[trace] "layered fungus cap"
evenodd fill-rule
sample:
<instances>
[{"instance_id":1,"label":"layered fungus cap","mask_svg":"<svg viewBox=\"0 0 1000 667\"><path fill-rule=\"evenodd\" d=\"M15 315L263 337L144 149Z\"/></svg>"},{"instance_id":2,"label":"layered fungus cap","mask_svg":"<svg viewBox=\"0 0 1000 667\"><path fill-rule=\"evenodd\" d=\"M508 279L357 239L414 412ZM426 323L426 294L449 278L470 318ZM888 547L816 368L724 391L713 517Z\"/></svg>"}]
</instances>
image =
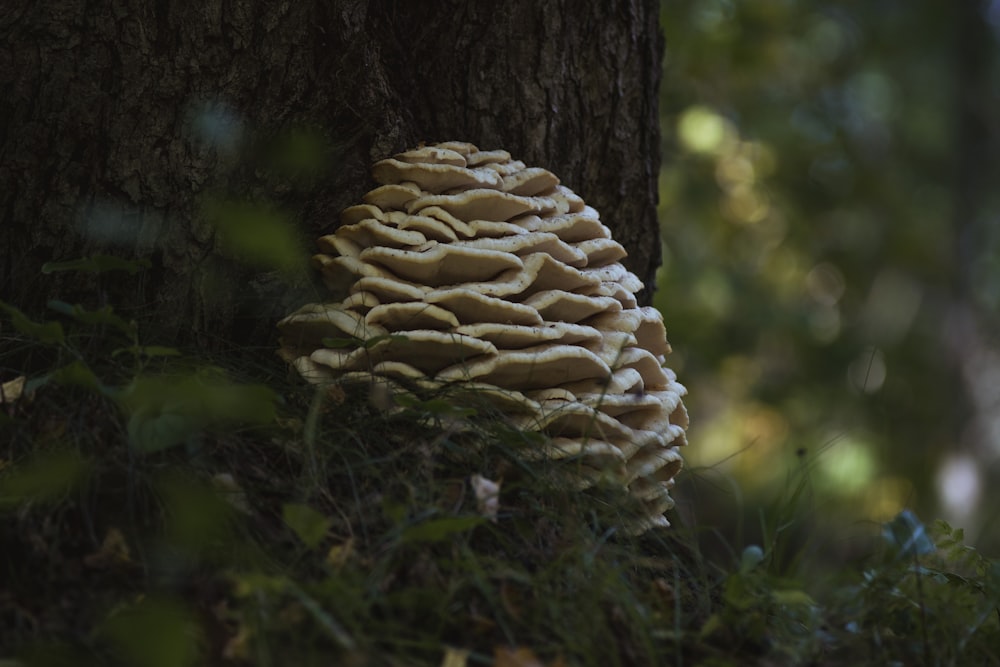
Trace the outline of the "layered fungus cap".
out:
<instances>
[{"instance_id":1,"label":"layered fungus cap","mask_svg":"<svg viewBox=\"0 0 1000 667\"><path fill-rule=\"evenodd\" d=\"M537 450L522 452L526 458L574 459L582 488L606 478L622 484L644 509L645 515L632 530L669 525L663 513L674 506L669 492L683 463L678 449L686 443L687 415L682 400L685 390L664 362L670 351L661 314L651 307L638 307L635 296L643 283L619 262L627 255L594 210L546 169L528 167L502 150L482 151L470 143L449 142L417 148L375 163L372 174L379 185L341 214L341 227L319 240L320 253L312 259L331 291L349 284L349 293L343 300L304 306L281 321L281 353L309 382L388 382L402 392L459 387L490 403L519 428L548 436ZM326 347L330 340L347 341L346 347Z\"/></svg>"}]
</instances>

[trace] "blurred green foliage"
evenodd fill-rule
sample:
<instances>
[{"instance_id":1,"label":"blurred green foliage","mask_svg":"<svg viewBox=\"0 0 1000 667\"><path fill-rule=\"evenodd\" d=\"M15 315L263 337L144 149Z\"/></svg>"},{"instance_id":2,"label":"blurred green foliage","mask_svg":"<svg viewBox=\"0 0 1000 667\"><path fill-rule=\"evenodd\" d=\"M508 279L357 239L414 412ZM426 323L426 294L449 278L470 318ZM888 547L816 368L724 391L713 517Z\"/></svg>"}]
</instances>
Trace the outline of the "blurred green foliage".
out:
<instances>
[{"instance_id":1,"label":"blurred green foliage","mask_svg":"<svg viewBox=\"0 0 1000 667\"><path fill-rule=\"evenodd\" d=\"M310 265L306 246L296 234L294 222L290 216L267 203L256 203L237 200L207 199L203 207L203 215L218 231L221 252L261 269L278 270L291 277L302 277Z\"/></svg>"},{"instance_id":2,"label":"blurred green foliage","mask_svg":"<svg viewBox=\"0 0 1000 667\"><path fill-rule=\"evenodd\" d=\"M0 509L9 509L28 503L54 503L63 499L86 478L89 466L79 452L69 449L62 449L34 456L30 459L22 462L15 468L0 478Z\"/></svg>"},{"instance_id":3,"label":"blurred green foliage","mask_svg":"<svg viewBox=\"0 0 1000 667\"><path fill-rule=\"evenodd\" d=\"M212 361L141 343L138 326L109 307L49 301L57 320L37 322L2 302L0 312L17 333L9 339L44 361L44 370L18 375L17 396L1 396L0 527L11 587L0 595L0 614L16 645L17 665L120 664L168 667L203 664L441 664L455 645L477 665L521 645L564 664L996 664L1000 635L1000 565L967 546L963 532L940 521L928 528L901 505L925 501L941 451L969 445L960 428L968 400L943 325L956 299L982 309L999 290L988 260L962 265L952 172L963 157L954 145L948 57L957 48L954 10L887 2L700 1L665 6L670 53L665 100L668 152L661 193L668 257L659 297L678 351L672 361L693 389L689 403L697 418L688 459L737 476L750 492L782 490L760 514L760 544L732 545L734 559L720 568L681 527L635 538L615 532L627 510L609 490L580 493L551 462L526 462L514 453L532 438L451 397L399 397L392 415L339 394L286 382L267 364L251 370L269 383L247 385ZM211 201L204 210L219 232L220 248L265 270L300 271L306 260L288 219L273 206ZM805 515L815 536L838 511L868 518L875 548L858 570L839 568L835 587L815 586L792 566L809 553L792 540ZM504 482L500 517L484 517L467 482L470 470ZM147 263L99 256L47 265L46 271L139 272ZM288 169L313 170L319 158L309 133L292 134L277 158ZM232 142L239 124L223 114L205 128Z\"/></svg>"},{"instance_id":4,"label":"blurred green foliage","mask_svg":"<svg viewBox=\"0 0 1000 667\"><path fill-rule=\"evenodd\" d=\"M277 395L267 387L257 384L241 384L230 381L220 369L205 366L192 373L137 377L118 393L119 404L129 414L128 431L132 445L140 452L150 453L185 443L211 425L230 425L235 423L268 424L274 420Z\"/></svg>"},{"instance_id":5,"label":"blurred green foliage","mask_svg":"<svg viewBox=\"0 0 1000 667\"><path fill-rule=\"evenodd\" d=\"M762 539L722 566L703 555L691 532L678 527L631 537L619 529L637 517L620 486L577 489L566 461L528 461L519 452L542 436L518 431L462 392L426 397L399 395L393 401L335 387L305 387L277 363L226 371L219 362L141 343L139 327L107 306L92 308L52 300L56 321L33 322L14 306L0 305L17 334L10 339L47 362L47 368L20 377L2 397L7 420L0 429L0 528L10 588L0 595L0 616L5 622L0 662L30 666L102 664L175 667L198 664L444 664L457 645L463 664L488 664L490 655L543 655L546 664L811 664L837 656L837 664L857 664L862 655L880 664L993 664L1000 635L1000 566L965 545L963 533L939 522L930 530L908 511L881 525L881 540L860 571L840 567L835 586L823 588L796 575L795 562L804 552L789 541L790 529L811 505L813 465L801 465L786 479L777 500L761 513ZM483 512L470 471L503 485L497 513ZM836 446L863 449L864 444L843 439ZM79 271L91 271L89 262L68 262ZM248 373L268 384L237 381Z\"/></svg>"},{"instance_id":6,"label":"blurred green foliage","mask_svg":"<svg viewBox=\"0 0 1000 667\"><path fill-rule=\"evenodd\" d=\"M664 3L662 17L667 49L661 103L665 147L659 201L666 257L655 302L664 313L675 354L668 360L688 387L692 422L689 470L705 466L736 478L750 497L773 493L791 469L804 463L811 470L810 483L826 504L819 520L886 520L907 505L975 527L995 515L1000 444L971 432L978 399L967 378L976 349L964 342L970 316L987 343L997 337L989 326L1000 289L997 246L986 238L970 250L966 240L1000 216L998 193L970 187L968 174L996 183L995 136L967 132L979 115L1000 118L997 48L1000 14L996 2L914 3L895 0L824 2L817 0L702 0ZM969 70L969 51L986 61ZM979 539L1000 547L986 532Z\"/></svg>"},{"instance_id":7,"label":"blurred green foliage","mask_svg":"<svg viewBox=\"0 0 1000 667\"><path fill-rule=\"evenodd\" d=\"M307 505L296 503L285 503L282 508L282 515L285 522L294 532L299 539L304 543L306 547L313 548L319 545L327 535L332 522L321 513Z\"/></svg>"},{"instance_id":8,"label":"blurred green foliage","mask_svg":"<svg viewBox=\"0 0 1000 667\"><path fill-rule=\"evenodd\" d=\"M195 664L199 654L199 628L192 613L176 600L147 597L134 604L118 610L109 617L102 628L103 632L112 643L123 663L139 667L184 667Z\"/></svg>"}]
</instances>

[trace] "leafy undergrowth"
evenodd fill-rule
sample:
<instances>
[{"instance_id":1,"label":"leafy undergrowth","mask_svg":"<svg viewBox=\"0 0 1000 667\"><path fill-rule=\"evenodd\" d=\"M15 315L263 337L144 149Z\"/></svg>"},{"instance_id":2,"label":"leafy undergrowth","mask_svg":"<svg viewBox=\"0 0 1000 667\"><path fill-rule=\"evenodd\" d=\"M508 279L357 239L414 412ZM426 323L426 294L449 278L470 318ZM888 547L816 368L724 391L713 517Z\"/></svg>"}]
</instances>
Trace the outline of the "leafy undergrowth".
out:
<instances>
[{"instance_id":1,"label":"leafy undergrowth","mask_svg":"<svg viewBox=\"0 0 1000 667\"><path fill-rule=\"evenodd\" d=\"M526 461L519 453L538 445L537 436L513 430L483 406L458 407L445 396L397 401L373 388L312 388L291 377L269 351L211 360L140 344L136 327L107 308L91 310L53 301L51 318L35 322L5 303L0 337L0 545L0 665L17 665L416 665L530 667L541 665L913 665L1000 664L1000 564L963 545L961 533L939 522L928 528L906 512L883 527L882 546L862 562L846 566L821 592L803 584L770 546L744 548L735 563L712 563L699 551L699 536L681 526L630 537L624 529L636 511L614 487L576 490L571 462ZM131 270L127 263L94 270Z\"/></svg>"}]
</instances>

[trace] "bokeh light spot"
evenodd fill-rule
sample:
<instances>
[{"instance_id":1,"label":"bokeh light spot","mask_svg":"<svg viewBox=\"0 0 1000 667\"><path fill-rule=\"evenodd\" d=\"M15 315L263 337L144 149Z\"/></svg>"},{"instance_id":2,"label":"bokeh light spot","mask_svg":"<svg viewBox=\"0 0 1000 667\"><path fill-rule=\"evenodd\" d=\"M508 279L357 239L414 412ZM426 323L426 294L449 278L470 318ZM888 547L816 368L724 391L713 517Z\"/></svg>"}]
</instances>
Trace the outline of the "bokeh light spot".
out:
<instances>
[{"instance_id":1,"label":"bokeh light spot","mask_svg":"<svg viewBox=\"0 0 1000 667\"><path fill-rule=\"evenodd\" d=\"M847 437L840 440L823 454L818 466L821 476L836 493L844 495L855 494L870 483L876 470L876 466L868 443L856 437Z\"/></svg>"},{"instance_id":2,"label":"bokeh light spot","mask_svg":"<svg viewBox=\"0 0 1000 667\"><path fill-rule=\"evenodd\" d=\"M854 75L847 83L845 90L846 101L849 109L855 114L854 120L860 124L869 123L883 123L889 120L893 112L894 95L892 87L892 83L886 74L879 70L872 69L862 71Z\"/></svg>"},{"instance_id":3,"label":"bokeh light spot","mask_svg":"<svg viewBox=\"0 0 1000 667\"><path fill-rule=\"evenodd\" d=\"M836 20L825 17L819 17L811 27L806 36L809 51L820 61L829 62L838 57L844 49L846 41L844 30Z\"/></svg>"},{"instance_id":4,"label":"bokeh light spot","mask_svg":"<svg viewBox=\"0 0 1000 667\"><path fill-rule=\"evenodd\" d=\"M752 185L755 180L755 168L751 161L745 157L740 155L726 156L718 160L716 171L716 179L720 186L725 187L744 185Z\"/></svg>"},{"instance_id":5,"label":"bokeh light spot","mask_svg":"<svg viewBox=\"0 0 1000 667\"><path fill-rule=\"evenodd\" d=\"M833 342L839 336L842 329L842 320L839 309L836 305L822 306L811 313L808 318L810 333L817 342L825 344Z\"/></svg>"},{"instance_id":6,"label":"bokeh light spot","mask_svg":"<svg viewBox=\"0 0 1000 667\"><path fill-rule=\"evenodd\" d=\"M720 151L728 137L734 133L730 124L725 118L708 107L697 105L685 110L678 121L678 134L682 144L687 150L697 153L710 154Z\"/></svg>"},{"instance_id":7,"label":"bokeh light spot","mask_svg":"<svg viewBox=\"0 0 1000 667\"><path fill-rule=\"evenodd\" d=\"M864 512L869 520L877 522L884 522L890 520L901 512L913 495L913 485L911 481L900 477L881 477L870 484L864 493L863 498Z\"/></svg>"},{"instance_id":8,"label":"bokeh light spot","mask_svg":"<svg viewBox=\"0 0 1000 667\"><path fill-rule=\"evenodd\" d=\"M846 283L845 279L841 271L834 264L827 262L821 262L813 267L806 276L806 290L815 302L824 306L832 306L838 303L844 292Z\"/></svg>"},{"instance_id":9,"label":"bokeh light spot","mask_svg":"<svg viewBox=\"0 0 1000 667\"><path fill-rule=\"evenodd\" d=\"M723 205L727 216L734 221L742 223L755 223L765 219L770 209L770 205L766 195L747 185L739 185L729 190Z\"/></svg>"},{"instance_id":10,"label":"bokeh light spot","mask_svg":"<svg viewBox=\"0 0 1000 667\"><path fill-rule=\"evenodd\" d=\"M730 312L733 300L732 290L724 274L718 271L706 271L704 275L700 277L695 284L695 298L700 303L717 318L722 318Z\"/></svg>"},{"instance_id":11,"label":"bokeh light spot","mask_svg":"<svg viewBox=\"0 0 1000 667\"><path fill-rule=\"evenodd\" d=\"M918 283L908 275L898 270L889 268L881 271L877 276L871 287L862 315L863 326L870 339L884 345L898 342L909 330L918 312L922 299L922 290Z\"/></svg>"},{"instance_id":12,"label":"bokeh light spot","mask_svg":"<svg viewBox=\"0 0 1000 667\"><path fill-rule=\"evenodd\" d=\"M954 517L958 519L963 519L969 516L977 506L981 492L981 480L977 463L973 457L967 454L948 457L939 470L936 479L939 494L947 511Z\"/></svg>"},{"instance_id":13,"label":"bokeh light spot","mask_svg":"<svg viewBox=\"0 0 1000 667\"><path fill-rule=\"evenodd\" d=\"M873 347L866 347L848 367L848 378L851 387L864 394L873 394L879 391L884 385L887 375L887 368L884 354L880 349Z\"/></svg>"}]
</instances>

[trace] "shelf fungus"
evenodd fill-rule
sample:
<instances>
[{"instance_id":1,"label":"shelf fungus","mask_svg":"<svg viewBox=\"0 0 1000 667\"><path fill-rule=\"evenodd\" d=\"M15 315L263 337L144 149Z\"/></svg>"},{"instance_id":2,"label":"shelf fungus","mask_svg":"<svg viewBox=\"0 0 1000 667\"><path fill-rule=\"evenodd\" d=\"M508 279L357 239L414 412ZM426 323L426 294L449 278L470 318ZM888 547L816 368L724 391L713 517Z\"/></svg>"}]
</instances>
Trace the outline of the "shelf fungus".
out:
<instances>
[{"instance_id":1,"label":"shelf fungus","mask_svg":"<svg viewBox=\"0 0 1000 667\"><path fill-rule=\"evenodd\" d=\"M623 485L644 509L644 517L629 527L637 532L669 524L662 514L673 506L669 491L683 463L678 449L686 443L687 414L681 399L686 391L663 361L670 350L660 312L637 305L635 294L643 284L619 262L627 255L593 209L549 172L512 159L506 151L481 151L469 143L449 142L408 151L374 164L373 175L378 186L341 214L341 227L321 239L314 264L332 291L349 285L349 293L340 301L304 306L280 322L281 354L310 382L383 382L400 392L443 392L459 403L471 395L491 406L519 428L548 436L537 450L523 452L525 458L571 459L583 488L602 478Z\"/></svg>"}]
</instances>

